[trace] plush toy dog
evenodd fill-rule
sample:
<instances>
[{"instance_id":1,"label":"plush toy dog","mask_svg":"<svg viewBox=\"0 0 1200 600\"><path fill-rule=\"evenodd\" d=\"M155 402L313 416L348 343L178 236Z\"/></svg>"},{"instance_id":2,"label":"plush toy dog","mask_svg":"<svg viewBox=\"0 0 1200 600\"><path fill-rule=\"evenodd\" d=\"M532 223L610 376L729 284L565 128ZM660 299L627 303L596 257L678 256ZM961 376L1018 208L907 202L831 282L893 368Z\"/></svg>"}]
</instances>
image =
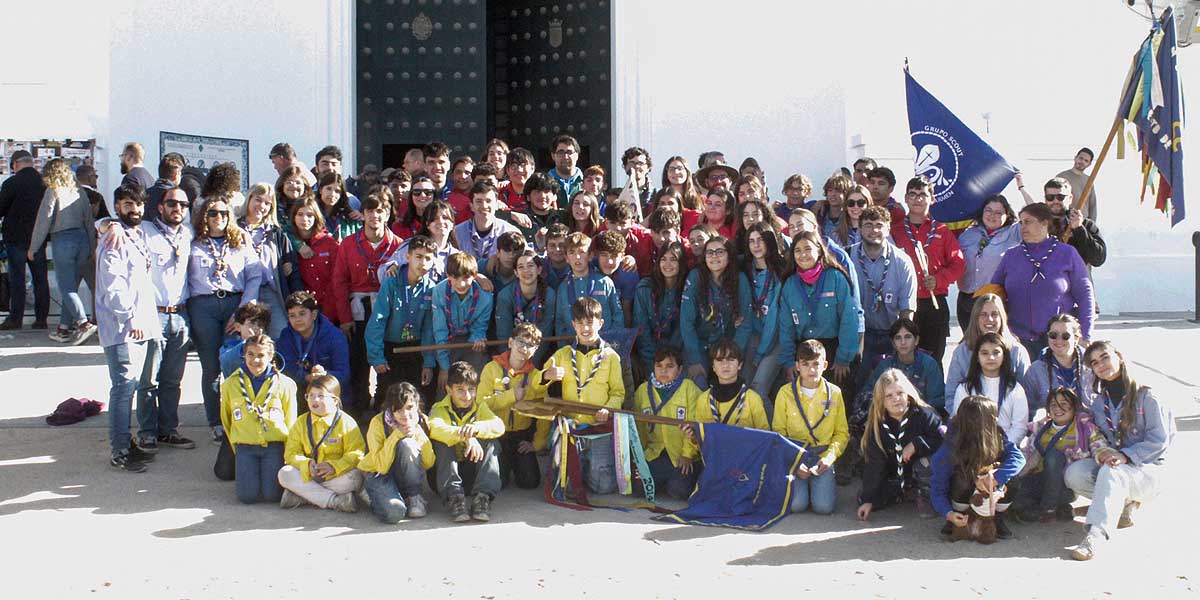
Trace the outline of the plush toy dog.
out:
<instances>
[{"instance_id":1,"label":"plush toy dog","mask_svg":"<svg viewBox=\"0 0 1200 600\"><path fill-rule=\"evenodd\" d=\"M989 494L976 489L970 499L970 510L966 511L968 522L966 526L955 526L951 537L952 541L967 540L974 540L982 544L991 544L997 540L997 528L995 522L997 512L996 507L1005 494L1005 488L1001 487ZM998 466L997 464L980 469L979 477L989 476Z\"/></svg>"}]
</instances>

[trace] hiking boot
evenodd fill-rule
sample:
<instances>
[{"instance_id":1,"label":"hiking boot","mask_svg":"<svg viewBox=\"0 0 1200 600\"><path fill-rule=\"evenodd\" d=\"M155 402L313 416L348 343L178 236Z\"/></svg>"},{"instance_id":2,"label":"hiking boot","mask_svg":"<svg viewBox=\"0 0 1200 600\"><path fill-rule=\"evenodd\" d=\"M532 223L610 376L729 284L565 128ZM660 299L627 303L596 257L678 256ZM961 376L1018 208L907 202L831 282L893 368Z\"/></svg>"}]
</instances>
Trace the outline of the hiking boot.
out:
<instances>
[{"instance_id":1,"label":"hiking boot","mask_svg":"<svg viewBox=\"0 0 1200 600\"><path fill-rule=\"evenodd\" d=\"M145 464L132 458L129 453L125 453L111 457L110 464L113 468L133 473L142 473L147 469Z\"/></svg>"},{"instance_id":2,"label":"hiking boot","mask_svg":"<svg viewBox=\"0 0 1200 600\"><path fill-rule=\"evenodd\" d=\"M0 330L6 331L11 330L20 330L22 327L22 323L19 321L7 319L0 323Z\"/></svg>"},{"instance_id":3,"label":"hiking boot","mask_svg":"<svg viewBox=\"0 0 1200 600\"><path fill-rule=\"evenodd\" d=\"M70 345L77 346L85 342L97 333L97 326L92 324L89 322L84 322L79 325L69 339Z\"/></svg>"},{"instance_id":4,"label":"hiking boot","mask_svg":"<svg viewBox=\"0 0 1200 600\"><path fill-rule=\"evenodd\" d=\"M915 502L917 512L920 518L932 518L937 516L936 512L928 498L922 495L918 495Z\"/></svg>"},{"instance_id":5,"label":"hiking boot","mask_svg":"<svg viewBox=\"0 0 1200 600\"><path fill-rule=\"evenodd\" d=\"M1122 529L1129 528L1134 526L1133 514L1140 506L1140 502L1134 501L1126 503L1120 516L1118 521L1117 528Z\"/></svg>"},{"instance_id":6,"label":"hiking boot","mask_svg":"<svg viewBox=\"0 0 1200 600\"><path fill-rule=\"evenodd\" d=\"M158 447L157 440L153 438L141 439L143 438L135 438L134 441L136 447L146 454L154 454L158 452Z\"/></svg>"},{"instance_id":7,"label":"hiking boot","mask_svg":"<svg viewBox=\"0 0 1200 600\"><path fill-rule=\"evenodd\" d=\"M36 320L31 324L30 329L35 330L44 330L48 329L48 324L46 320Z\"/></svg>"},{"instance_id":8,"label":"hiking boot","mask_svg":"<svg viewBox=\"0 0 1200 600\"><path fill-rule=\"evenodd\" d=\"M490 510L491 498L482 492L473 497L470 510L471 516L474 520L484 522L490 521Z\"/></svg>"},{"instance_id":9,"label":"hiking boot","mask_svg":"<svg viewBox=\"0 0 1200 600\"><path fill-rule=\"evenodd\" d=\"M1040 521L1041 513L1035 508L1026 508L1024 507L1018 508L1014 506L1008 512L1014 516L1018 522L1025 523L1036 523Z\"/></svg>"},{"instance_id":10,"label":"hiking boot","mask_svg":"<svg viewBox=\"0 0 1200 600\"><path fill-rule=\"evenodd\" d=\"M1089 527L1087 535L1076 547L1071 550L1071 556L1074 560L1083 561L1091 560L1095 555L1096 551L1107 539L1098 527Z\"/></svg>"},{"instance_id":11,"label":"hiking boot","mask_svg":"<svg viewBox=\"0 0 1200 600\"><path fill-rule=\"evenodd\" d=\"M471 518L467 511L466 505L465 496L461 495L452 495L447 499L447 504L450 515L452 521L458 523L467 522Z\"/></svg>"},{"instance_id":12,"label":"hiking boot","mask_svg":"<svg viewBox=\"0 0 1200 600\"><path fill-rule=\"evenodd\" d=\"M279 504L280 508L287 509L291 509L299 507L305 503L304 499L290 490L284 488Z\"/></svg>"},{"instance_id":13,"label":"hiking boot","mask_svg":"<svg viewBox=\"0 0 1200 600\"><path fill-rule=\"evenodd\" d=\"M72 336L72 332L70 329L60 326L54 331L48 334L48 339L55 342L62 343L68 342Z\"/></svg>"},{"instance_id":14,"label":"hiking boot","mask_svg":"<svg viewBox=\"0 0 1200 600\"><path fill-rule=\"evenodd\" d=\"M353 513L357 512L357 504L353 494L337 494L330 503L329 508L340 512Z\"/></svg>"},{"instance_id":15,"label":"hiking boot","mask_svg":"<svg viewBox=\"0 0 1200 600\"><path fill-rule=\"evenodd\" d=\"M404 499L407 506L407 518L413 519L425 517L427 513L427 505L422 495L415 495Z\"/></svg>"},{"instance_id":16,"label":"hiking boot","mask_svg":"<svg viewBox=\"0 0 1200 600\"><path fill-rule=\"evenodd\" d=\"M1070 504L1062 504L1055 509L1055 517L1058 522L1069 522L1073 521L1075 517L1073 509Z\"/></svg>"},{"instance_id":17,"label":"hiking boot","mask_svg":"<svg viewBox=\"0 0 1200 600\"><path fill-rule=\"evenodd\" d=\"M1013 537L1013 533L1006 523L1002 513L997 513L994 519L997 532L997 539L1004 540L1010 539Z\"/></svg>"},{"instance_id":18,"label":"hiking boot","mask_svg":"<svg viewBox=\"0 0 1200 600\"><path fill-rule=\"evenodd\" d=\"M147 463L154 462L156 456L152 453L146 452L131 442L129 453L131 457L138 462Z\"/></svg>"},{"instance_id":19,"label":"hiking boot","mask_svg":"<svg viewBox=\"0 0 1200 600\"><path fill-rule=\"evenodd\" d=\"M196 446L195 442L176 433L158 436L157 441L158 445L181 449L194 449Z\"/></svg>"}]
</instances>

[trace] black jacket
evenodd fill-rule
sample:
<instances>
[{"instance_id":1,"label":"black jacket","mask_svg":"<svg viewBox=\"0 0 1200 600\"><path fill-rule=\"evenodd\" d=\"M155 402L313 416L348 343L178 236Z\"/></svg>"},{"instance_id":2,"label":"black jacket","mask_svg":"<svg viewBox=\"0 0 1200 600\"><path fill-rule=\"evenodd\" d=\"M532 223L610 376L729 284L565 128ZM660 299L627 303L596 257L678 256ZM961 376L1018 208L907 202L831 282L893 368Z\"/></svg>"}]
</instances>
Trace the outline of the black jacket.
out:
<instances>
[{"instance_id":1,"label":"black jacket","mask_svg":"<svg viewBox=\"0 0 1200 600\"><path fill-rule=\"evenodd\" d=\"M41 176L37 169L31 166L20 170L0 185L0 217L3 221L0 232L6 243L28 248L30 244L38 210L46 189Z\"/></svg>"},{"instance_id":2,"label":"black jacket","mask_svg":"<svg viewBox=\"0 0 1200 600\"><path fill-rule=\"evenodd\" d=\"M886 482L896 479L896 473L898 458L892 448L891 442L886 432L880 431L880 438L886 451L877 445L872 431L865 431L864 435L868 442L861 495L861 502L879 505L885 502L886 491L892 487ZM901 448L912 442L916 450L914 457L905 466L905 475L909 474L916 460L932 456L942 444L943 438L941 419L932 408L921 408L911 407L906 414L907 421L900 439ZM888 417L884 420L892 431L898 431L900 423Z\"/></svg>"},{"instance_id":3,"label":"black jacket","mask_svg":"<svg viewBox=\"0 0 1200 600\"><path fill-rule=\"evenodd\" d=\"M153 185L146 189L147 197L143 219L148 220L157 219L160 215L160 205L163 197L167 191L176 187L173 183L164 179L158 179Z\"/></svg>"},{"instance_id":4,"label":"black jacket","mask_svg":"<svg viewBox=\"0 0 1200 600\"><path fill-rule=\"evenodd\" d=\"M1082 226L1073 230L1071 235L1066 241L1077 250L1084 262L1091 267L1099 267L1106 261L1107 255L1106 245L1098 228L1092 220L1084 217L1082 222ZM1057 237L1061 237L1062 232L1066 227L1066 219L1055 219L1051 233Z\"/></svg>"}]
</instances>

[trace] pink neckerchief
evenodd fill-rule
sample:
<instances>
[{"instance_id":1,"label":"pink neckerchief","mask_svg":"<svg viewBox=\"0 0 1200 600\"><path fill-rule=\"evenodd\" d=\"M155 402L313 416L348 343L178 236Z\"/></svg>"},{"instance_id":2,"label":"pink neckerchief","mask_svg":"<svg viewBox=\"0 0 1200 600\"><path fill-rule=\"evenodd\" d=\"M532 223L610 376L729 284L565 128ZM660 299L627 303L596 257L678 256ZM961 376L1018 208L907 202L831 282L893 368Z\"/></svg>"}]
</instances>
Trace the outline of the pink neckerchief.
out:
<instances>
[{"instance_id":1,"label":"pink neckerchief","mask_svg":"<svg viewBox=\"0 0 1200 600\"><path fill-rule=\"evenodd\" d=\"M818 261L816 265L810 269L804 270L797 269L797 273L803 282L807 285L812 286L817 282L823 270L823 264Z\"/></svg>"}]
</instances>

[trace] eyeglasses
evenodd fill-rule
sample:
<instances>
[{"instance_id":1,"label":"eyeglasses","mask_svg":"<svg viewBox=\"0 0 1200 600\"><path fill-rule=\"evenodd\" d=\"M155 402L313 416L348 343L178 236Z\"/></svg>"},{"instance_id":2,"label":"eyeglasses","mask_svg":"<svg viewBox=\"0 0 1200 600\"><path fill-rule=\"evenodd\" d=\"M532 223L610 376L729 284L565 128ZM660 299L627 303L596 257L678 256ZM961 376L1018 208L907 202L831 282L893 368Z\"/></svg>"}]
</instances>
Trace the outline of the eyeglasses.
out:
<instances>
[{"instance_id":1,"label":"eyeglasses","mask_svg":"<svg viewBox=\"0 0 1200 600\"><path fill-rule=\"evenodd\" d=\"M906 198L911 199L927 199L932 198L930 194L926 192L909 192L906 194Z\"/></svg>"},{"instance_id":2,"label":"eyeglasses","mask_svg":"<svg viewBox=\"0 0 1200 600\"><path fill-rule=\"evenodd\" d=\"M1063 333L1053 332L1048 332L1047 337L1052 340L1059 340L1068 341L1073 338L1073 334L1067 332Z\"/></svg>"},{"instance_id":3,"label":"eyeglasses","mask_svg":"<svg viewBox=\"0 0 1200 600\"><path fill-rule=\"evenodd\" d=\"M1059 202L1063 201L1067 198L1067 194L1045 194L1045 200L1048 202L1055 201L1059 201Z\"/></svg>"},{"instance_id":4,"label":"eyeglasses","mask_svg":"<svg viewBox=\"0 0 1200 600\"><path fill-rule=\"evenodd\" d=\"M185 201L173 200L162 200L162 205L168 208L186 208L189 204Z\"/></svg>"},{"instance_id":5,"label":"eyeglasses","mask_svg":"<svg viewBox=\"0 0 1200 600\"><path fill-rule=\"evenodd\" d=\"M983 213L984 215L999 216L1006 216L1006 211L1002 209L984 209Z\"/></svg>"},{"instance_id":6,"label":"eyeglasses","mask_svg":"<svg viewBox=\"0 0 1200 600\"><path fill-rule=\"evenodd\" d=\"M212 218L221 217L228 218L230 213L229 210L208 209L206 212L206 218Z\"/></svg>"},{"instance_id":7,"label":"eyeglasses","mask_svg":"<svg viewBox=\"0 0 1200 600\"><path fill-rule=\"evenodd\" d=\"M864 199L858 200L847 200L845 204L848 207L865 207L868 205L868 201Z\"/></svg>"},{"instance_id":8,"label":"eyeglasses","mask_svg":"<svg viewBox=\"0 0 1200 600\"><path fill-rule=\"evenodd\" d=\"M538 346L538 344L533 343L517 338L512 338L513 344L524 349L529 350L535 350Z\"/></svg>"},{"instance_id":9,"label":"eyeglasses","mask_svg":"<svg viewBox=\"0 0 1200 600\"><path fill-rule=\"evenodd\" d=\"M716 249L706 250L705 253L708 256L716 257L721 256L725 256L728 252L723 248L718 248Z\"/></svg>"},{"instance_id":10,"label":"eyeglasses","mask_svg":"<svg viewBox=\"0 0 1200 600\"><path fill-rule=\"evenodd\" d=\"M435 191L431 188L414 188L410 190L412 195L433 196Z\"/></svg>"},{"instance_id":11,"label":"eyeglasses","mask_svg":"<svg viewBox=\"0 0 1200 600\"><path fill-rule=\"evenodd\" d=\"M572 149L564 149L562 150L558 150L554 152L554 156L571 156L577 153Z\"/></svg>"}]
</instances>

